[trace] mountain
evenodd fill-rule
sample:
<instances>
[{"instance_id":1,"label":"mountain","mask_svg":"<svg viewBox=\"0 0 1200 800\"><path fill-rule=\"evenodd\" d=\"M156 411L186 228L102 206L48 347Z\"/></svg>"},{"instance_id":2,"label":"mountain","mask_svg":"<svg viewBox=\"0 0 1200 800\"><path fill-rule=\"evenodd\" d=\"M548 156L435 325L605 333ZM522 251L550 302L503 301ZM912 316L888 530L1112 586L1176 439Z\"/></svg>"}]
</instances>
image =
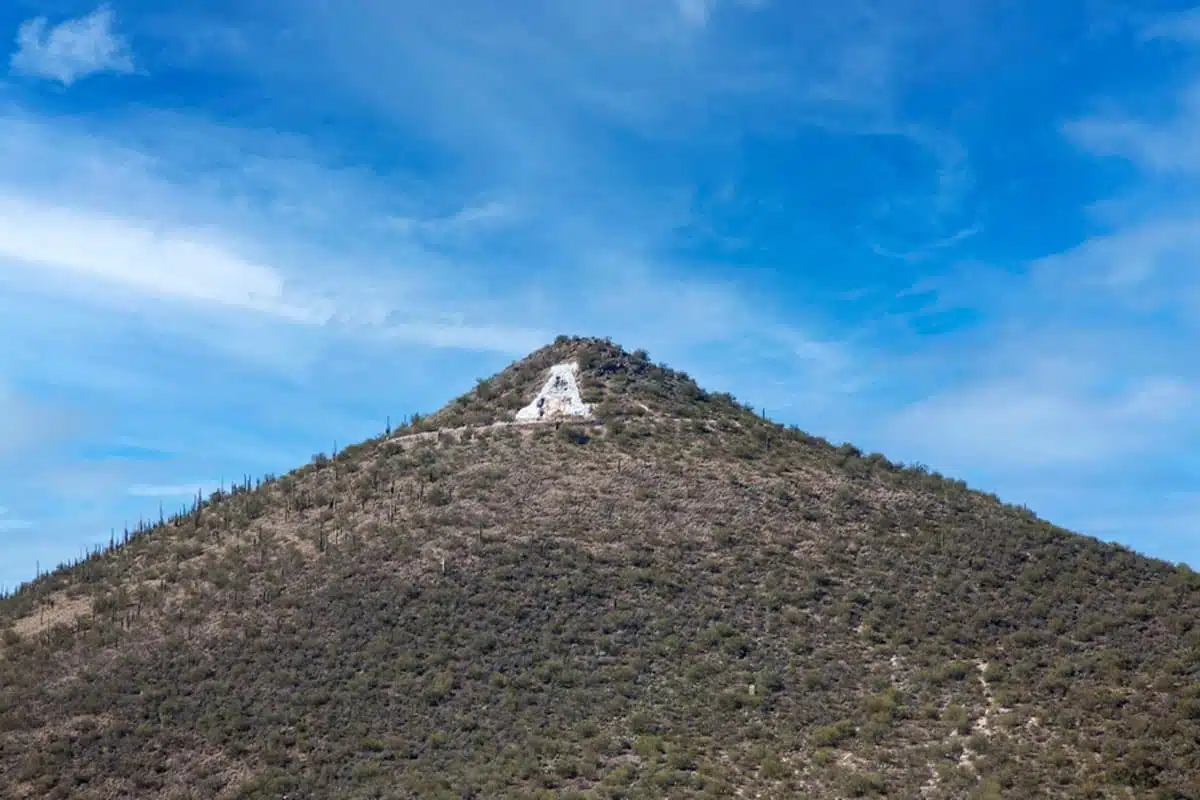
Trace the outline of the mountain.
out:
<instances>
[{"instance_id":1,"label":"mountain","mask_svg":"<svg viewBox=\"0 0 1200 800\"><path fill-rule=\"evenodd\" d=\"M1067 531L956 481L772 423L728 396L708 393L687 376L601 340L560 338L427 417L274 478L244 482L160 523L143 525L106 550L42 576L0 602L0 796L17 798L616 797L1200 798L1200 576Z\"/></svg>"}]
</instances>

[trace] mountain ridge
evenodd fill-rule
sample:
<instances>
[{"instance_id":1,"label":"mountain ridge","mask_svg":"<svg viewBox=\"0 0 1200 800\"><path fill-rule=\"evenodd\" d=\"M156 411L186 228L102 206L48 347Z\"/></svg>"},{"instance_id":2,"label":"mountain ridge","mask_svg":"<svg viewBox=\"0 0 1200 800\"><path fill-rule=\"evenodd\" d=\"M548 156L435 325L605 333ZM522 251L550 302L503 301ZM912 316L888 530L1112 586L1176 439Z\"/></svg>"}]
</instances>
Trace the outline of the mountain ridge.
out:
<instances>
[{"instance_id":1,"label":"mountain ridge","mask_svg":"<svg viewBox=\"0 0 1200 800\"><path fill-rule=\"evenodd\" d=\"M1200 731L1200 580L1194 572L1068 532L955 481L769 422L728 395L705 392L689 377L604 340L561 337L427 416L276 478L244 483L158 525L140 527L127 543L41 578L0 602L0 771L13 796L454 796L788 796L1197 796ZM536 398L552 366L577 363L580 395L595 419L510 424Z\"/></svg>"}]
</instances>

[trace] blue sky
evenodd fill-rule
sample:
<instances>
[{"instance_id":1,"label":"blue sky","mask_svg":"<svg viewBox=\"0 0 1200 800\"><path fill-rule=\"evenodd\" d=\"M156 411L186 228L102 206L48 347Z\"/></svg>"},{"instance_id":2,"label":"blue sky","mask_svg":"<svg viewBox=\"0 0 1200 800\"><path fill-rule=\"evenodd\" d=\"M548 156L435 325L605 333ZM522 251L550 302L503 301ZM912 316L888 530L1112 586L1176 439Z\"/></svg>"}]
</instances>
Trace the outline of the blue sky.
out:
<instances>
[{"instance_id":1,"label":"blue sky","mask_svg":"<svg viewBox=\"0 0 1200 800\"><path fill-rule=\"evenodd\" d=\"M10 586L144 516L179 507L196 488L297 466L317 451L379 433L386 418L430 410L560 333L608 335L818 435L942 470L1065 526L1200 567L1200 88L1200 10L1175 3L926 0L800 4L768 0L289 1L8 0L0 19L0 343L0 583Z\"/></svg>"}]
</instances>

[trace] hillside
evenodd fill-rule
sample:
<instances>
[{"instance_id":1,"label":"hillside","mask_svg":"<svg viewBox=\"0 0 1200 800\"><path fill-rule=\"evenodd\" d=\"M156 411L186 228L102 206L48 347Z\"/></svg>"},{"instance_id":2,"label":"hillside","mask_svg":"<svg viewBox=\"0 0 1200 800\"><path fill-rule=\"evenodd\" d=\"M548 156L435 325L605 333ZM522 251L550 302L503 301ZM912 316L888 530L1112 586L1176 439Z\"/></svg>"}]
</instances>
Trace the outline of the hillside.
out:
<instances>
[{"instance_id":1,"label":"hillside","mask_svg":"<svg viewBox=\"0 0 1200 800\"><path fill-rule=\"evenodd\" d=\"M687 377L604 341L560 338L436 413L278 477L249 482L31 583L0 602L0 797L353 798L462 797L1133 797L1200 798L1200 576L1067 531L952 480L770 423L725 395L708 394ZM552 367L577 364L556 384Z\"/></svg>"}]
</instances>

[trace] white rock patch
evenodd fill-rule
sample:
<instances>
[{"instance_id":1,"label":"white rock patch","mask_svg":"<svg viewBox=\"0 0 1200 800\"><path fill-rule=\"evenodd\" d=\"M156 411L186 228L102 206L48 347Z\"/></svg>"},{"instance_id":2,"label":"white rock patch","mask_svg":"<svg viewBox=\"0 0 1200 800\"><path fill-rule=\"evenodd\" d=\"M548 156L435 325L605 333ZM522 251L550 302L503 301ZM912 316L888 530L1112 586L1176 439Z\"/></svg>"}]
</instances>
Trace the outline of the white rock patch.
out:
<instances>
[{"instance_id":1,"label":"white rock patch","mask_svg":"<svg viewBox=\"0 0 1200 800\"><path fill-rule=\"evenodd\" d=\"M553 366L549 376L538 395L531 403L517 412L514 419L518 422L527 422L550 421L567 417L591 418L592 414L591 407L584 403L580 395L577 381L578 365L572 362Z\"/></svg>"}]
</instances>

